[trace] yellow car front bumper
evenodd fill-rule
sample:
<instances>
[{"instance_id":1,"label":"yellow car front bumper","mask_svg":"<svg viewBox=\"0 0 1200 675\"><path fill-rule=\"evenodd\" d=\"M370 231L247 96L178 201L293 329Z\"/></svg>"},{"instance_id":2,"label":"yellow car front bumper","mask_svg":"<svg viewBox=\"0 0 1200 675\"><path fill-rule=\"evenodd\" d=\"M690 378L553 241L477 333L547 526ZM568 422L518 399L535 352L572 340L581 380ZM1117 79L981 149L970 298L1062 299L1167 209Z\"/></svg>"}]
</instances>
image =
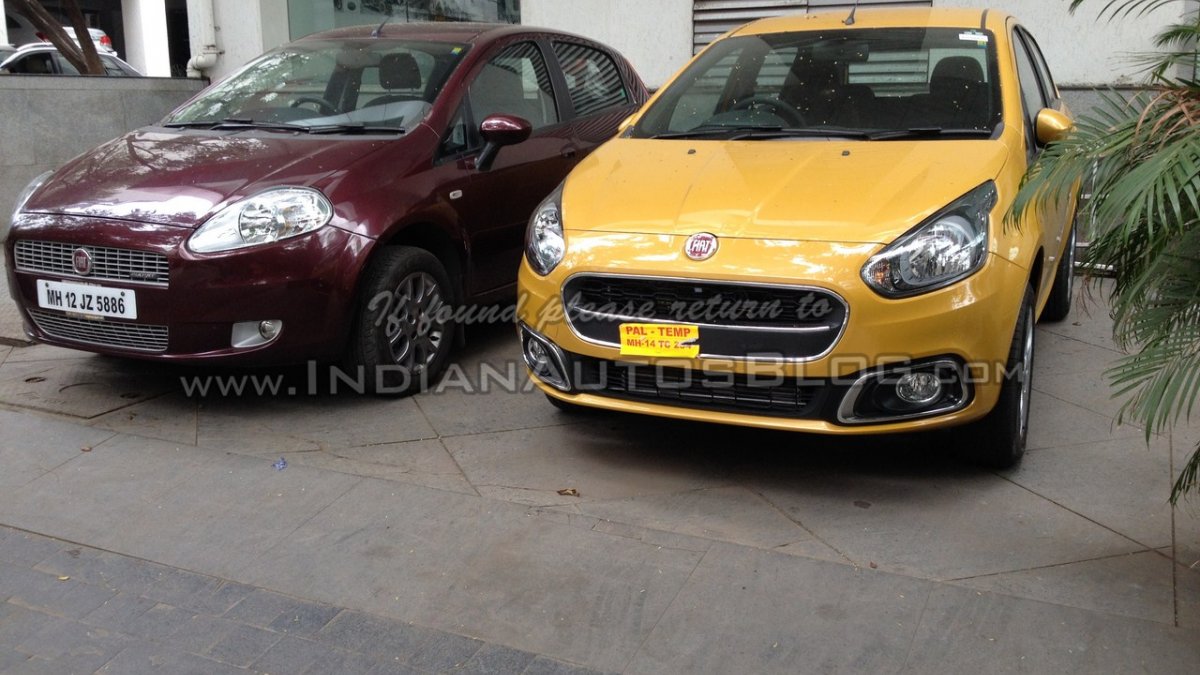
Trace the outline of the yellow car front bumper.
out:
<instances>
[{"instance_id":1,"label":"yellow car front bumper","mask_svg":"<svg viewBox=\"0 0 1200 675\"><path fill-rule=\"evenodd\" d=\"M873 292L859 276L863 265L882 245L722 238L719 256L699 263L683 257L684 236L568 231L569 251L565 260L546 277L540 277L524 262L520 271L518 317L523 330L540 337L558 349L572 371L579 363L636 364L677 373L718 374L721 382L731 373L760 382L780 381L808 392L813 402L792 411L760 410L717 396L711 400L664 391L652 396L579 385L579 372L572 372L570 387L555 387L533 375L534 382L549 396L583 406L709 422L834 434L898 433L956 425L979 419L988 413L997 401L1019 307L1030 272L994 255L974 275L948 287L911 298L887 299ZM843 328L823 353L776 358L726 354L689 359L622 356L620 347L584 335L567 320L562 289L570 280L591 275L610 277L803 287L828 291L844 301L847 310ZM937 405L900 414L876 413L855 416L849 397L863 395L861 383L883 369L933 363L953 364L962 378L960 400L954 405ZM701 354L705 354L705 326L700 327Z\"/></svg>"}]
</instances>

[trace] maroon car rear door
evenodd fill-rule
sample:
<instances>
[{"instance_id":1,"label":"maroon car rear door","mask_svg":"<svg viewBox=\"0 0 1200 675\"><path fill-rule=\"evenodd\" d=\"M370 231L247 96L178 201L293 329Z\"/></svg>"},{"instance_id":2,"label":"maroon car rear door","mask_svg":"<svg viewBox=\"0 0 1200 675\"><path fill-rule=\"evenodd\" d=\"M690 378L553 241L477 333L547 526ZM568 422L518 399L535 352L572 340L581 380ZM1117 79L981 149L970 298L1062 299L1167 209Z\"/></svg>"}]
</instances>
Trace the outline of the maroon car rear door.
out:
<instances>
[{"instance_id":1,"label":"maroon car rear door","mask_svg":"<svg viewBox=\"0 0 1200 675\"><path fill-rule=\"evenodd\" d=\"M572 128L581 158L598 146L613 137L619 124L645 101L647 94L644 87L627 65L624 72L618 59L597 45L574 39L554 37L550 40L549 45L561 68L561 88L565 90L572 120Z\"/></svg>"}]
</instances>

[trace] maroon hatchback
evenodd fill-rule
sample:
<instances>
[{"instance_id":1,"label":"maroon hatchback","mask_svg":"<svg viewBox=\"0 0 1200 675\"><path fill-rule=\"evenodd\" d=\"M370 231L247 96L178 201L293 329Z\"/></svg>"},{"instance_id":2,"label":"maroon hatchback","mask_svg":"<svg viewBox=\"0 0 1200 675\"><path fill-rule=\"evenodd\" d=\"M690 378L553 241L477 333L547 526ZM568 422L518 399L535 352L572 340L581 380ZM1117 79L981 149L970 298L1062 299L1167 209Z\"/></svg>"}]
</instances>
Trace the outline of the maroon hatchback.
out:
<instances>
[{"instance_id":1,"label":"maroon hatchback","mask_svg":"<svg viewBox=\"0 0 1200 675\"><path fill-rule=\"evenodd\" d=\"M50 344L115 355L183 362L254 364L343 359L385 377L365 377L398 393L411 390L444 367L457 329L453 307L512 296L529 214L595 146L614 135L621 121L646 100L647 90L628 63L610 49L577 36L526 27L438 23L341 29L309 36L265 55L183 105L157 126L143 128L93 150L32 183L22 194L5 246L12 289L32 337Z\"/></svg>"}]
</instances>

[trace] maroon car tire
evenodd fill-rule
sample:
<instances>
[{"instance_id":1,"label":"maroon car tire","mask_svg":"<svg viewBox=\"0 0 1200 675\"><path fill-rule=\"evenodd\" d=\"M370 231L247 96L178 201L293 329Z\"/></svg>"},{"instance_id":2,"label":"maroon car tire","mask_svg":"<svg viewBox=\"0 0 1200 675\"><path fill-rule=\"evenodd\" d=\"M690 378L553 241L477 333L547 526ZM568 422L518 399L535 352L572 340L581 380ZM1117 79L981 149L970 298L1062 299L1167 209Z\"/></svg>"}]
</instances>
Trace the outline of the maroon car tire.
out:
<instances>
[{"instance_id":1,"label":"maroon car tire","mask_svg":"<svg viewBox=\"0 0 1200 675\"><path fill-rule=\"evenodd\" d=\"M445 367L452 349L455 328L450 301L453 295L448 274L438 259L426 250L407 247L389 247L379 253L368 268L361 286L358 311L349 349L350 366L361 369L361 379L367 392L381 395L404 396L423 390L436 380Z\"/></svg>"}]
</instances>

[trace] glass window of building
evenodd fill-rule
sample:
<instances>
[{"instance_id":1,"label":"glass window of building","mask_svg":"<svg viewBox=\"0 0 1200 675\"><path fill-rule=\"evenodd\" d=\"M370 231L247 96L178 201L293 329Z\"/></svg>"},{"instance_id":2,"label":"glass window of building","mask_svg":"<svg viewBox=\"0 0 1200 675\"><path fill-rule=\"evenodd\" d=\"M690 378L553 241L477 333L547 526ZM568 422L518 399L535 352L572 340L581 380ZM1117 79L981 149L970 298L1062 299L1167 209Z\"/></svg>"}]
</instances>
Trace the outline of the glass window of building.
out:
<instances>
[{"instance_id":1,"label":"glass window of building","mask_svg":"<svg viewBox=\"0 0 1200 675\"><path fill-rule=\"evenodd\" d=\"M393 22L466 21L496 23L520 23L520 0L288 0L290 36L293 40L315 32L356 25L377 25L390 15Z\"/></svg>"}]
</instances>

